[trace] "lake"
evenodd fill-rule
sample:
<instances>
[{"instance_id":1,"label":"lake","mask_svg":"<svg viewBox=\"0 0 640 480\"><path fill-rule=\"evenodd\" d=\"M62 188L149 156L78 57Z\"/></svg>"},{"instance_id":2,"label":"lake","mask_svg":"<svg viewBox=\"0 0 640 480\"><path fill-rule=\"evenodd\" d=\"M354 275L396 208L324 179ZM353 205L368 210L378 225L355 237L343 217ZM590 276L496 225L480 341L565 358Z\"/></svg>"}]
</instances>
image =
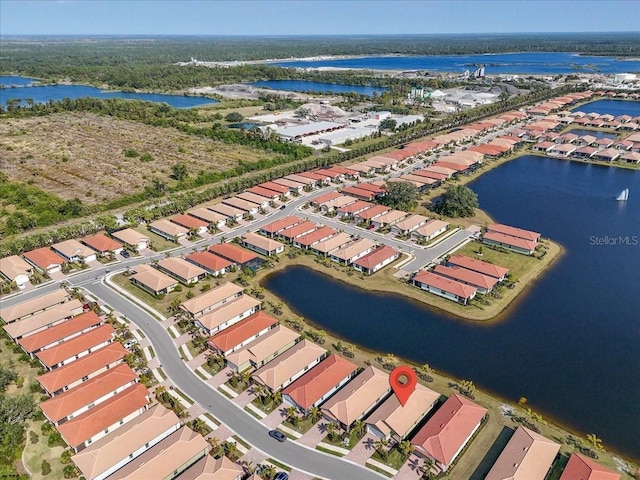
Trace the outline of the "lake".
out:
<instances>
[{"instance_id":1,"label":"lake","mask_svg":"<svg viewBox=\"0 0 640 480\"><path fill-rule=\"evenodd\" d=\"M319 273L300 267L293 267L270 277L265 285L299 313L320 327L333 332L349 341L382 353L391 353L421 363L427 363L457 378L471 379L478 385L514 402L524 395L534 410L584 433L595 433L612 449L640 459L640 374L640 267L640 172L534 156L523 156L485 174L470 185L478 195L480 204L497 221L537 231L561 244L566 252L543 277L529 287L519 302L509 308L503 321L489 325L463 321L398 295L373 293L341 283ZM630 200L623 204L613 198L625 188L630 188Z\"/></svg>"},{"instance_id":2,"label":"lake","mask_svg":"<svg viewBox=\"0 0 640 480\"><path fill-rule=\"evenodd\" d=\"M351 85L337 84L318 82L295 80L270 80L268 81L259 81L249 84L254 87L267 88L275 90L294 91L307 92L309 91L327 93L346 93L353 92L361 95L372 96L374 92L380 93L388 90L388 88L382 87Z\"/></svg>"},{"instance_id":3,"label":"lake","mask_svg":"<svg viewBox=\"0 0 640 480\"><path fill-rule=\"evenodd\" d=\"M571 129L566 133L571 133L579 136L588 135L595 137L596 139L605 138L615 139L617 137L615 133L606 132L602 131L586 129L577 128L575 129Z\"/></svg>"},{"instance_id":4,"label":"lake","mask_svg":"<svg viewBox=\"0 0 640 480\"><path fill-rule=\"evenodd\" d=\"M597 100L573 108L571 111L580 111L586 113L610 114L616 117L621 115L640 116L640 102L634 101L612 100Z\"/></svg>"},{"instance_id":5,"label":"lake","mask_svg":"<svg viewBox=\"0 0 640 480\"><path fill-rule=\"evenodd\" d=\"M26 79L25 77L3 76L0 80L1 85L18 85L17 79L25 78L24 86L0 89L0 105L7 106L7 100L32 98L37 103L45 103L50 100L59 101L65 98L75 99L86 97L91 97L103 99L112 98L134 99L162 103L166 103L175 108L189 108L218 102L218 100L201 97L147 93L141 93L106 91L91 86L79 85L57 85L35 86L28 85L35 79Z\"/></svg>"},{"instance_id":6,"label":"lake","mask_svg":"<svg viewBox=\"0 0 640 480\"><path fill-rule=\"evenodd\" d=\"M486 74L542 74L546 75L580 73L620 73L640 71L640 59L619 60L613 57L595 56L582 56L572 53L542 52L544 53L523 53L468 55L376 56L352 58L343 58L303 61L282 61L274 64L285 67L313 68L328 67L385 70L427 70L463 73L467 68L472 73L478 63L486 66Z\"/></svg>"}]
</instances>

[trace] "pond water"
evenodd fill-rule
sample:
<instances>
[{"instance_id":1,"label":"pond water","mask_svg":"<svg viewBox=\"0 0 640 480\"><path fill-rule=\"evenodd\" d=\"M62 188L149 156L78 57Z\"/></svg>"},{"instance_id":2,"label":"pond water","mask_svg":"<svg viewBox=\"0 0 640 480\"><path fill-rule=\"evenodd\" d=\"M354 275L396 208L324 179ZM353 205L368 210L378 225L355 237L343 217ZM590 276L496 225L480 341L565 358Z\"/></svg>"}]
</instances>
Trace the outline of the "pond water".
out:
<instances>
[{"instance_id":1,"label":"pond water","mask_svg":"<svg viewBox=\"0 0 640 480\"><path fill-rule=\"evenodd\" d=\"M640 294L640 172L534 156L523 156L485 174L469 186L478 194L480 204L496 221L537 231L562 245L565 253L539 280L529 286L525 295L508 309L501 322L488 325L463 321L398 295L373 293L347 285L302 267L293 267L270 277L265 285L302 315L320 327L333 332L349 341L384 354L389 352L422 363L427 363L458 378L471 379L478 385L514 402L521 396L527 397L533 409L584 433L596 433L612 449L640 459L640 401ZM613 198L624 188L631 189L628 202L618 202Z\"/></svg>"},{"instance_id":2,"label":"pond water","mask_svg":"<svg viewBox=\"0 0 640 480\"><path fill-rule=\"evenodd\" d=\"M176 108L189 108L218 102L218 100L201 97L147 93L142 93L107 91L101 90L95 87L83 85L57 85L35 86L30 85L32 78L20 86L15 79L20 79L25 77L6 77L0 77L0 85L19 85L15 87L0 89L0 105L6 106L8 100L13 99L32 99L37 103L45 103L50 100L59 101L65 98L75 99L86 97L91 97L104 99L111 98L134 99L168 104Z\"/></svg>"},{"instance_id":3,"label":"pond water","mask_svg":"<svg viewBox=\"0 0 640 480\"><path fill-rule=\"evenodd\" d=\"M580 111L586 113L611 114L615 117L622 115L629 115L633 117L640 116L640 102L636 101L610 100L596 100L571 109L571 111Z\"/></svg>"}]
</instances>

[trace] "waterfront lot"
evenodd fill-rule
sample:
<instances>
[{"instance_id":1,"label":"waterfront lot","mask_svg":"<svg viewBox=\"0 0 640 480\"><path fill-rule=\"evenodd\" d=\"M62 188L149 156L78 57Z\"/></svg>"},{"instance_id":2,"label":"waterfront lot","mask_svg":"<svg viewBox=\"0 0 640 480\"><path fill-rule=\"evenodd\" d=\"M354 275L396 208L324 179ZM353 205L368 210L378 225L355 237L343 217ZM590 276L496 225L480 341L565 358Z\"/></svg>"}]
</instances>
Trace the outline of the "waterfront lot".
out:
<instances>
[{"instance_id":1,"label":"waterfront lot","mask_svg":"<svg viewBox=\"0 0 640 480\"><path fill-rule=\"evenodd\" d=\"M263 157L264 153L239 145L229 145L218 141L189 135L172 128L156 127L141 123L86 113L62 113L34 118L10 119L0 123L1 148L3 159L1 169L11 180L32 181L35 186L66 199L78 198L88 205L112 200L142 190L155 176L171 184L171 166L183 161L192 175L202 170L220 171L232 168L241 161L250 162Z\"/></svg>"}]
</instances>

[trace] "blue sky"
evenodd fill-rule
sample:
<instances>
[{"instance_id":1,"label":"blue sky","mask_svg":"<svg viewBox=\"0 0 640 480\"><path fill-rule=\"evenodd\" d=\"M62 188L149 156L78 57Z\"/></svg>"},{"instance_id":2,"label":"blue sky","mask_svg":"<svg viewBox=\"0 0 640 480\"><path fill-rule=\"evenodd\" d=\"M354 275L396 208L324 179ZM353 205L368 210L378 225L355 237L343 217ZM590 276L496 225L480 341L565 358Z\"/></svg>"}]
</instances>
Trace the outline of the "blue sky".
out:
<instances>
[{"instance_id":1,"label":"blue sky","mask_svg":"<svg viewBox=\"0 0 640 480\"><path fill-rule=\"evenodd\" d=\"M518 32L564 32L635 31L640 30L640 10L637 0L510 0L498 1L486 0L358 1L344 0L274 1L126 0L122 1L100 0L87 1L73 0L44 0L38 1L0 0L0 35L38 34L81 34L230 35L368 34L489 33Z\"/></svg>"}]
</instances>

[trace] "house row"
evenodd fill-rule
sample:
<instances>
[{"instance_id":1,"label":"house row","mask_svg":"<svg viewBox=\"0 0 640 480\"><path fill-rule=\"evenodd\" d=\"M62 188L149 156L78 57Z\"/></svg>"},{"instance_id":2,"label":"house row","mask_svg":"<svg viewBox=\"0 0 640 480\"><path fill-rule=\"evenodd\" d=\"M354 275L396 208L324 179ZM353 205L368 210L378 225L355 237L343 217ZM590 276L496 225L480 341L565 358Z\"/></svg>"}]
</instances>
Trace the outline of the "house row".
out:
<instances>
[{"instance_id":1,"label":"house row","mask_svg":"<svg viewBox=\"0 0 640 480\"><path fill-rule=\"evenodd\" d=\"M486 227L486 231L482 236L482 242L485 244L502 248L519 253L527 255L532 255L537 247L540 237L540 233L501 224L493 224Z\"/></svg>"}]
</instances>

